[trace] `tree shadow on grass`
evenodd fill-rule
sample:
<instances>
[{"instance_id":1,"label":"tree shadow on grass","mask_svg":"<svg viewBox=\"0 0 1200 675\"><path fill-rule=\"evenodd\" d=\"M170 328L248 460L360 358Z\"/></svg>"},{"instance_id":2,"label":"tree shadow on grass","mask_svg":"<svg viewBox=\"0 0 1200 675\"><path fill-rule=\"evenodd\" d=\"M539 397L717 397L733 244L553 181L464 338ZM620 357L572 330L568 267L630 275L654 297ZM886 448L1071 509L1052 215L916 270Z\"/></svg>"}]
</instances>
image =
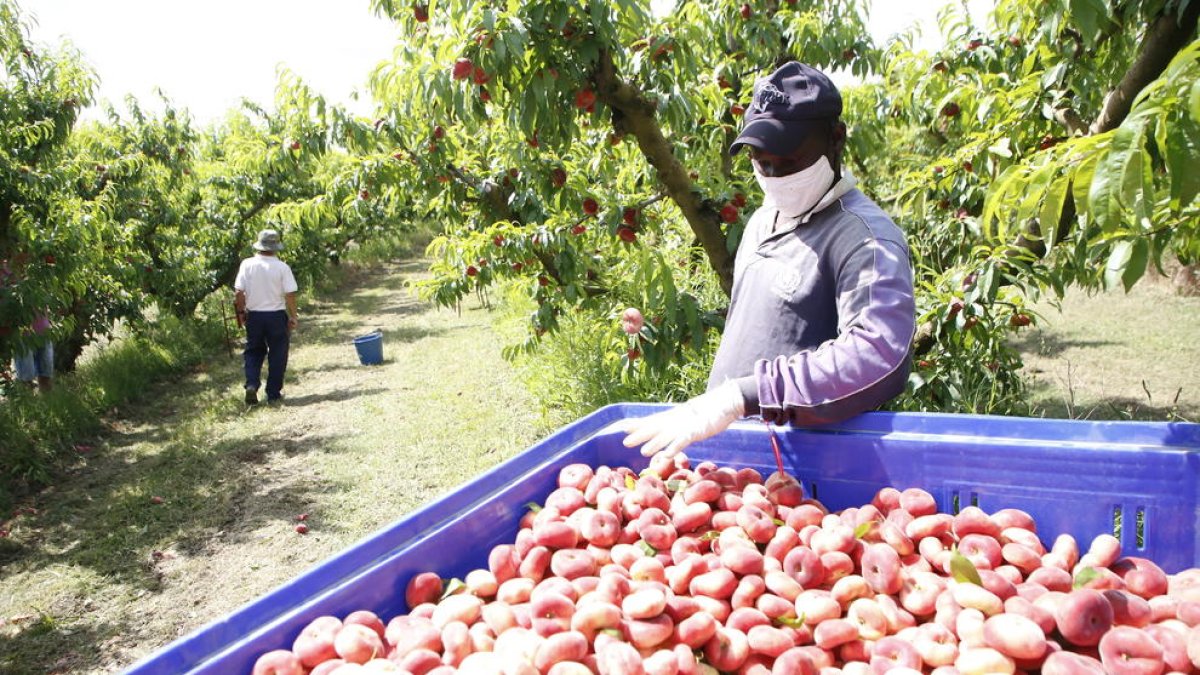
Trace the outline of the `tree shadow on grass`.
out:
<instances>
[{"instance_id":1,"label":"tree shadow on grass","mask_svg":"<svg viewBox=\"0 0 1200 675\"><path fill-rule=\"evenodd\" d=\"M290 519L298 506L307 503L306 493L337 487L301 476L270 475L269 482L246 466L263 462L267 454L278 452L290 455L325 450L335 441L315 433L299 438L280 438L269 430L251 437L208 443L197 434L182 434L157 453L133 457L123 452L104 452L92 458L76 478L60 482L54 502L24 524L34 535L21 540L21 549L0 560L0 570L7 574L53 566L86 567L114 582L157 591L162 580L153 568L153 551L180 542L203 539L232 527L247 531L281 518ZM254 499L254 509L245 508L246 499Z\"/></svg>"},{"instance_id":2,"label":"tree shadow on grass","mask_svg":"<svg viewBox=\"0 0 1200 675\"><path fill-rule=\"evenodd\" d=\"M285 398L283 403L284 407L295 407L328 402L337 402L344 401L361 396L367 396L387 392L387 389L379 388L363 389L347 388L320 394L309 394ZM291 441L284 440L285 445Z\"/></svg>"},{"instance_id":3,"label":"tree shadow on grass","mask_svg":"<svg viewBox=\"0 0 1200 675\"><path fill-rule=\"evenodd\" d=\"M23 519L21 536L0 548L0 576L44 575L43 570L62 570L52 583L61 584L40 623L60 626L44 635L24 629L14 634L0 630L0 663L11 662L2 672L46 672L48 660L64 658L72 662L70 669L95 669L101 654L110 659L118 649L128 647L139 626L120 621L114 626L97 626L87 600L97 579L103 579L100 592L160 593L171 580L170 563L175 556L207 556L226 546L242 544L275 527L290 531L297 513L311 511L315 495L346 488L269 456L275 453L291 456L327 450L337 441L317 433L288 439L266 431L247 438L208 443L198 434L183 434L154 454L132 456L128 451L101 452L74 476L60 482L56 494L37 515ZM318 508L313 519L323 520Z\"/></svg>"},{"instance_id":4,"label":"tree shadow on grass","mask_svg":"<svg viewBox=\"0 0 1200 675\"><path fill-rule=\"evenodd\" d=\"M105 622L74 622L68 631L51 617L32 617L13 626L8 626L0 631L0 672L13 675L22 674L70 672L96 668L104 659L100 645L123 636L126 628Z\"/></svg>"},{"instance_id":5,"label":"tree shadow on grass","mask_svg":"<svg viewBox=\"0 0 1200 675\"><path fill-rule=\"evenodd\" d=\"M1022 353L1035 355L1043 357L1057 357L1069 349L1095 349L1113 346L1120 343L1110 340L1086 339L1075 339L1039 330L1012 340L1011 345Z\"/></svg>"},{"instance_id":6,"label":"tree shadow on grass","mask_svg":"<svg viewBox=\"0 0 1200 675\"><path fill-rule=\"evenodd\" d=\"M375 329L366 327L359 321L332 321L327 324L314 329L305 337L305 341L311 344L330 345L344 344L352 354L355 350L353 343L354 338L372 333ZM446 329L406 325L393 328L383 329L384 345L414 342L418 340L443 334Z\"/></svg>"},{"instance_id":7,"label":"tree shadow on grass","mask_svg":"<svg viewBox=\"0 0 1200 675\"><path fill-rule=\"evenodd\" d=\"M1179 405L1172 401L1157 402L1120 396L1113 396L1072 402L1068 393L1048 382L1041 382L1030 385L1030 400L1034 416L1059 419L1102 420L1173 421L1200 422L1200 405Z\"/></svg>"}]
</instances>

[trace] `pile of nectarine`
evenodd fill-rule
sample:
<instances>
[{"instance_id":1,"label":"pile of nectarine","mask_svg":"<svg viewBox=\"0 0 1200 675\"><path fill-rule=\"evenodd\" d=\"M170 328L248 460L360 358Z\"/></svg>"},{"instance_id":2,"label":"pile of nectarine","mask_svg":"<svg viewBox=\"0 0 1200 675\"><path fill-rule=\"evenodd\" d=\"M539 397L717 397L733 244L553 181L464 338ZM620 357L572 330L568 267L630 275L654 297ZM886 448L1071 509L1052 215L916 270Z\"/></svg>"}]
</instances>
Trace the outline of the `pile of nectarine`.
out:
<instances>
[{"instance_id":1,"label":"pile of nectarine","mask_svg":"<svg viewBox=\"0 0 1200 675\"><path fill-rule=\"evenodd\" d=\"M315 619L296 639L292 649L263 654L254 674L449 673L582 675L723 673L795 675L846 673L1140 673L1193 672L1200 668L1200 569L1169 575L1148 559L1122 556L1118 539L1100 534L1083 550L1071 535L1059 535L1047 550L1029 514L1012 508L989 514L972 505L953 515L938 512L934 498L924 490L883 488L870 503L831 514L789 477L775 473L765 483L759 473L657 455L639 476L629 469L572 465L560 470L557 489L524 517L514 542L493 547L487 565L458 580L444 580L434 572L419 573L406 583L409 613L384 622L369 611Z\"/></svg>"}]
</instances>

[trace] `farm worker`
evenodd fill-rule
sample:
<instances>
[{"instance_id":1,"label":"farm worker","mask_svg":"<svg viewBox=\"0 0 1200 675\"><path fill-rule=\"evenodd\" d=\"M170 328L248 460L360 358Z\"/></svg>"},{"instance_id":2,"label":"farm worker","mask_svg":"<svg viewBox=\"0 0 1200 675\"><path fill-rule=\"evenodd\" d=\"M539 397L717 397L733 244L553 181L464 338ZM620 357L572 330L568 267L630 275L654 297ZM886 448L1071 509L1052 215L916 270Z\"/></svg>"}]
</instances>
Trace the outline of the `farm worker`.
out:
<instances>
[{"instance_id":1,"label":"farm worker","mask_svg":"<svg viewBox=\"0 0 1200 675\"><path fill-rule=\"evenodd\" d=\"M268 403L281 400L291 332L297 326L298 316L295 297L298 287L290 267L276 256L283 248L279 233L274 230L262 230L254 244L256 255L242 261L235 280L235 308L246 329L246 345L243 353L245 376L245 402L249 405L257 405L263 359L267 360L268 372L265 390Z\"/></svg>"},{"instance_id":2,"label":"farm worker","mask_svg":"<svg viewBox=\"0 0 1200 675\"><path fill-rule=\"evenodd\" d=\"M916 325L912 273L904 234L882 209L855 187L857 181L841 163L846 137L840 93L825 74L793 60L758 81L740 133L729 149L734 155L745 145L765 199L747 223L736 255L733 286L725 329L715 358L706 393L662 413L625 421L626 447L640 446L643 456L664 449L672 455L692 443L719 433L739 417L758 414L770 422L809 425L837 422L879 406L904 391L909 369L909 352Z\"/></svg>"},{"instance_id":3,"label":"farm worker","mask_svg":"<svg viewBox=\"0 0 1200 675\"><path fill-rule=\"evenodd\" d=\"M48 336L40 346L34 347L23 353L14 356L13 363L16 378L32 387L36 386L42 393L49 391L52 387L54 368L54 350L52 340ZM36 315L25 335L34 337L41 336L48 332L51 326L49 318L43 313Z\"/></svg>"}]
</instances>

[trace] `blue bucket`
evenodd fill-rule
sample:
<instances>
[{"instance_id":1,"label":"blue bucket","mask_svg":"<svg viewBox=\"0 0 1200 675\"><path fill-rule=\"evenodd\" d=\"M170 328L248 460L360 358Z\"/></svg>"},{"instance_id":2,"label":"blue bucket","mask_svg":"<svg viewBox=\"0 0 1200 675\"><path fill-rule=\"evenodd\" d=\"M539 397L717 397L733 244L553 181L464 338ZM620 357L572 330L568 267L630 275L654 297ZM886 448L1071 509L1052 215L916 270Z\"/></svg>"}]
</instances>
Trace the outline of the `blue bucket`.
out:
<instances>
[{"instance_id":1,"label":"blue bucket","mask_svg":"<svg viewBox=\"0 0 1200 675\"><path fill-rule=\"evenodd\" d=\"M376 331L354 338L353 342L362 365L377 365L383 363L382 331L377 329Z\"/></svg>"}]
</instances>

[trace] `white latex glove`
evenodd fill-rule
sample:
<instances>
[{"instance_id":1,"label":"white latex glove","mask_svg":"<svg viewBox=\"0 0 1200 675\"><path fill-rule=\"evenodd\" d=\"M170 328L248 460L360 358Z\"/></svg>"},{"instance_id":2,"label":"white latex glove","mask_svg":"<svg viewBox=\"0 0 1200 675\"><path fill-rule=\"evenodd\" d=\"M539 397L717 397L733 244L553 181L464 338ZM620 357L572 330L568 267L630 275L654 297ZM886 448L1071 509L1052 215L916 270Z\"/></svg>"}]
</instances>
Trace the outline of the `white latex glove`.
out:
<instances>
[{"instance_id":1,"label":"white latex glove","mask_svg":"<svg viewBox=\"0 0 1200 675\"><path fill-rule=\"evenodd\" d=\"M641 445L641 455L650 456L661 450L669 457L676 455L690 444L710 437L724 430L735 420L744 415L745 403L739 388L734 381L728 381L717 388L666 411L646 417L625 420L619 427L628 434L622 444L631 448Z\"/></svg>"}]
</instances>

